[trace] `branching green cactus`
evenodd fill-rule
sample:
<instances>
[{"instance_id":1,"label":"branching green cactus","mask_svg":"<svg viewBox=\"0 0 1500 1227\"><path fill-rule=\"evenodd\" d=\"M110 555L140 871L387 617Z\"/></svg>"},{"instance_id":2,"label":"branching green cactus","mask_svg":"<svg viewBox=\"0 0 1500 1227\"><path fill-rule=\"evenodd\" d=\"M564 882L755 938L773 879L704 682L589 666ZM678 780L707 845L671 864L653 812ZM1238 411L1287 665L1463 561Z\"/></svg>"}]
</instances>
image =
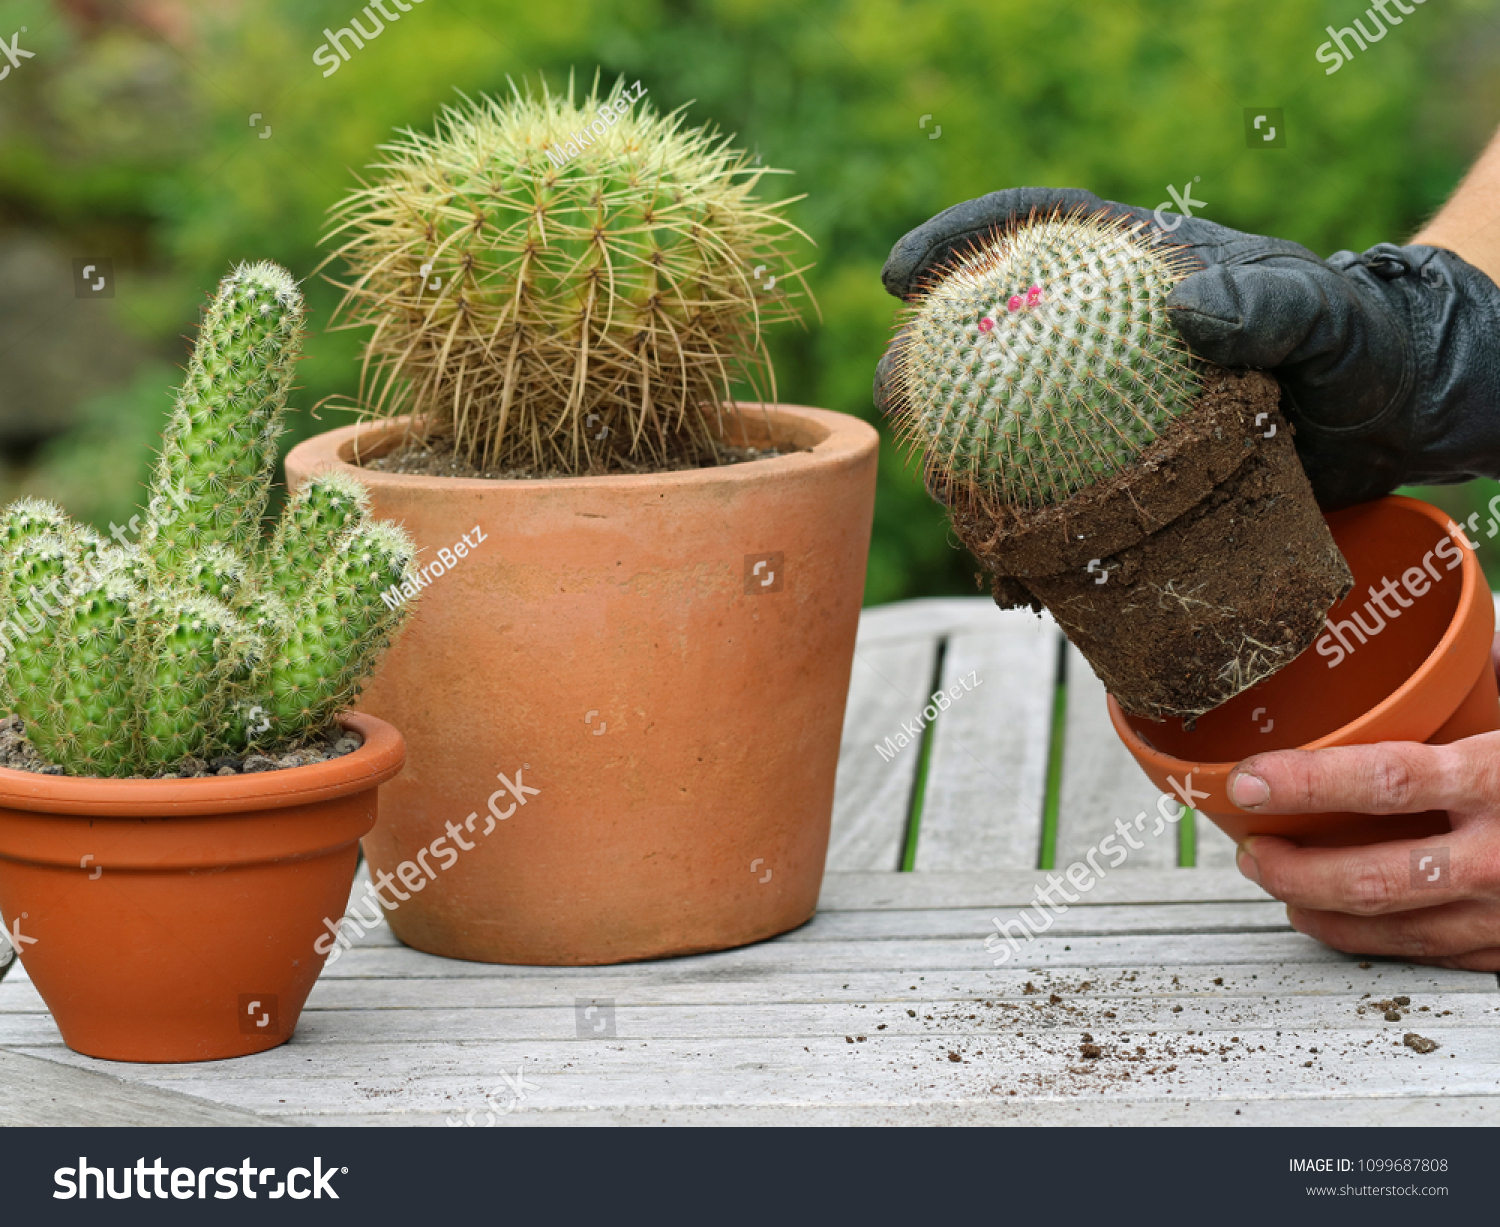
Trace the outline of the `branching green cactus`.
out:
<instances>
[{"instance_id":1,"label":"branching green cactus","mask_svg":"<svg viewBox=\"0 0 1500 1227\"><path fill-rule=\"evenodd\" d=\"M1190 406L1202 387L1198 361L1186 349L1167 317L1166 297L1187 270L1178 250L1155 244L1128 223L1075 214L1035 220L978 246L942 276L908 312L897 359L896 406L904 434L926 450L933 473L958 488L1028 511L1050 506L1123 469Z\"/></svg>"},{"instance_id":2,"label":"branching green cactus","mask_svg":"<svg viewBox=\"0 0 1500 1227\"><path fill-rule=\"evenodd\" d=\"M336 474L322 475L289 502L267 550L260 525L276 457L275 441L299 347L304 309L296 282L275 264L242 265L223 281L211 305L155 469L140 544L120 546L69 522L59 508L36 499L13 503L0 523L0 691L39 754L73 774L113 776L162 774L184 759L292 741L320 730L356 696L406 616L410 602L388 609L379 592L410 578L415 547L402 529L368 517L368 495L358 483Z\"/></svg>"}]
</instances>

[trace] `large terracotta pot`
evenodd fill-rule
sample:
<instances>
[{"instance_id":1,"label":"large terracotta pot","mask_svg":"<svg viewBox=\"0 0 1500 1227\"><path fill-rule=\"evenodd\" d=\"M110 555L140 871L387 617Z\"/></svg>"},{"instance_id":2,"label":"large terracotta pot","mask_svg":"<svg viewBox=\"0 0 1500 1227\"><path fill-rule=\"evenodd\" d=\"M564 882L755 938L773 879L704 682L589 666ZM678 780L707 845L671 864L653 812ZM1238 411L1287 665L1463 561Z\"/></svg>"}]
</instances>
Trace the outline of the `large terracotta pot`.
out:
<instances>
[{"instance_id":1,"label":"large terracotta pot","mask_svg":"<svg viewBox=\"0 0 1500 1227\"><path fill-rule=\"evenodd\" d=\"M1197 807L1238 842L1252 834L1280 835L1310 846L1348 846L1441 834L1449 829L1445 813L1375 816L1351 813L1274 815L1243 812L1226 797L1227 778L1238 763L1253 754L1285 748L1317 748L1396 741L1443 744L1500 728L1500 701L1491 656L1495 622L1493 601L1483 570L1460 531L1440 509L1411 498L1392 496L1325 517L1355 577L1353 591L1328 613L1324 635L1275 676L1200 718L1190 733L1180 721L1154 721L1125 715L1111 698L1108 709L1116 731L1155 785L1169 793L1191 773L1193 790L1209 794Z\"/></svg>"},{"instance_id":2,"label":"large terracotta pot","mask_svg":"<svg viewBox=\"0 0 1500 1227\"><path fill-rule=\"evenodd\" d=\"M403 763L403 738L392 726L366 715L345 713L340 722L363 735L365 744L352 754L304 767L229 777L158 781L63 777L0 769L0 913L19 930L22 962L70 1048L90 1056L133 1062L212 1061L262 1051L288 1041L325 960L316 944L344 914L358 858L358 841L376 822L378 786L396 775Z\"/></svg>"},{"instance_id":3,"label":"large terracotta pot","mask_svg":"<svg viewBox=\"0 0 1500 1227\"><path fill-rule=\"evenodd\" d=\"M288 484L298 486L323 467L343 468L370 486L376 515L405 524L434 568L413 617L359 706L400 724L408 737L408 770L387 791L380 822L364 844L374 874L393 873L420 856L461 859L400 902L388 920L400 940L423 951L479 961L536 964L601 964L723 948L763 939L804 923L815 909L826 854L838 752L872 522L878 435L853 417L797 406L740 406L729 419L729 441L759 446L776 439L806 449L776 458L689 472L544 480L490 480L391 475L351 465L399 443L405 423L333 431L298 445L287 458Z\"/></svg>"}]
</instances>

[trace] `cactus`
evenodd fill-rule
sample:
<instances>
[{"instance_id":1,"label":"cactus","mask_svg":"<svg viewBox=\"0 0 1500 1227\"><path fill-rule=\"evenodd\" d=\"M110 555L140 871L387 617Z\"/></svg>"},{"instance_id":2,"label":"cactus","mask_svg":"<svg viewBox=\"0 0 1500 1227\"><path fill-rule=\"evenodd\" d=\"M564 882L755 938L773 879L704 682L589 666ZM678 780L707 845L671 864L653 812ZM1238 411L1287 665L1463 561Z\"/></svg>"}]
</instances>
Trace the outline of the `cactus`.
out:
<instances>
[{"instance_id":1,"label":"cactus","mask_svg":"<svg viewBox=\"0 0 1500 1227\"><path fill-rule=\"evenodd\" d=\"M1027 511L1049 507L1124 469L1194 401L1202 386L1200 362L1188 352L1167 318L1166 297L1188 269L1180 250L1153 243L1134 223L1074 213L1033 220L977 246L946 271L908 311L896 357L895 408L905 435L926 449L930 473L954 489Z\"/></svg>"},{"instance_id":2,"label":"cactus","mask_svg":"<svg viewBox=\"0 0 1500 1227\"><path fill-rule=\"evenodd\" d=\"M318 732L355 697L409 610L409 601L389 609L378 593L410 578L415 548L401 528L368 518L368 496L356 481L324 474L288 503L267 549L261 523L276 457L275 441L299 347L304 309L299 289L286 271L265 263L239 267L221 283L210 307L156 465L140 544L121 546L68 522L58 507L33 499L11 504L0 527L1 690L38 754L73 774L120 776L167 773L184 759L294 740Z\"/></svg>"},{"instance_id":3,"label":"cactus","mask_svg":"<svg viewBox=\"0 0 1500 1227\"><path fill-rule=\"evenodd\" d=\"M47 500L32 498L24 498L13 503L7 510L3 526L3 537L0 541L0 548L9 555L29 539L51 532L60 532L67 523L67 515L61 508Z\"/></svg>"},{"instance_id":4,"label":"cactus","mask_svg":"<svg viewBox=\"0 0 1500 1227\"><path fill-rule=\"evenodd\" d=\"M200 729L205 721L219 723L252 674L255 662L265 647L226 606L212 598L170 591L151 594L140 656L146 666L136 677L140 713L138 734L143 760L154 767L175 764L201 746Z\"/></svg>"},{"instance_id":5,"label":"cactus","mask_svg":"<svg viewBox=\"0 0 1500 1227\"><path fill-rule=\"evenodd\" d=\"M383 651L407 611L404 602L391 609L381 600L349 602L348 592L378 593L409 578L410 548L404 533L388 523L372 521L344 536L335 554L318 573L294 615L292 630L270 671L267 688L272 729L310 725L348 702Z\"/></svg>"},{"instance_id":6,"label":"cactus","mask_svg":"<svg viewBox=\"0 0 1500 1227\"><path fill-rule=\"evenodd\" d=\"M314 579L323 562L333 553L342 537L348 532L361 527L368 517L369 494L362 483L335 469L316 475L292 497L281 519L270 551L271 567L269 586L285 601L293 601Z\"/></svg>"},{"instance_id":7,"label":"cactus","mask_svg":"<svg viewBox=\"0 0 1500 1227\"><path fill-rule=\"evenodd\" d=\"M187 374L168 425L152 482L143 543L164 576L175 579L191 554L217 543L248 551L257 543L276 458L280 422L301 342L304 311L301 293L289 273L272 263L244 264L223 281L207 312Z\"/></svg>"},{"instance_id":8,"label":"cactus","mask_svg":"<svg viewBox=\"0 0 1500 1227\"><path fill-rule=\"evenodd\" d=\"M789 201L761 203L754 191L768 173L709 129L685 129L680 111L661 117L622 80L601 97L597 78L587 99L575 106L571 79L566 96L512 89L510 99L483 98L444 110L435 135L408 132L387 147L373 179L336 206L330 235L351 273L340 312L346 328L369 326L361 401L387 416L412 411L427 437L451 441L457 453L475 466L583 473L630 459L700 458L713 434L702 410L727 395L732 378L744 377L759 399L775 399L774 378L761 336L763 324L799 317L805 286L783 243L792 235L806 237L780 214Z\"/></svg>"},{"instance_id":9,"label":"cactus","mask_svg":"<svg viewBox=\"0 0 1500 1227\"><path fill-rule=\"evenodd\" d=\"M41 634L49 618L60 616L59 598L75 567L76 557L66 519L34 520L21 505L13 505L8 521L11 527L30 521L33 526L56 522L54 531L36 531L36 526L11 535L3 561L6 617L2 636L6 650L0 674L13 709L26 721L42 719L47 713L56 654L49 639Z\"/></svg>"},{"instance_id":10,"label":"cactus","mask_svg":"<svg viewBox=\"0 0 1500 1227\"><path fill-rule=\"evenodd\" d=\"M44 711L34 718L23 713L28 739L41 756L75 774L102 775L129 774L136 763L133 728L137 722L138 666L137 620L140 612L138 591L127 575L118 571L102 576L96 583L81 585L54 626L50 644L44 641L39 654L51 658L50 684Z\"/></svg>"}]
</instances>

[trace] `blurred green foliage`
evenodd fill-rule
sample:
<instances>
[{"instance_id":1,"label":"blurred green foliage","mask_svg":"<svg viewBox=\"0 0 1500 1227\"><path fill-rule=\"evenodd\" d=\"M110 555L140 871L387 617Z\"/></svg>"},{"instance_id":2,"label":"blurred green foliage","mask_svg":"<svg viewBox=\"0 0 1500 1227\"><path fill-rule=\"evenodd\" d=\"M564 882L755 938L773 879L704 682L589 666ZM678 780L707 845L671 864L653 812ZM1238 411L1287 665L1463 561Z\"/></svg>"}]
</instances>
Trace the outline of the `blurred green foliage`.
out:
<instances>
[{"instance_id":1,"label":"blurred green foliage","mask_svg":"<svg viewBox=\"0 0 1500 1227\"><path fill-rule=\"evenodd\" d=\"M1009 0L583 0L562 7L511 0L425 0L327 75L313 59L330 29L369 19L351 0L164 0L145 6L6 0L0 37L25 24L28 59L0 83L0 245L10 232L45 232L63 255L111 255L119 282L115 298L68 309L104 309L141 350L134 378L79 405L35 405L41 417L76 410L74 427L32 455L8 462L0 495L49 494L101 527L131 515L200 304L234 260L273 258L307 279L319 262L325 214L396 127L423 128L457 92L505 91L508 77L640 79L655 107L716 124L788 176L769 183L786 194L808 193L791 215L819 244L811 278L823 320L772 334L780 398L874 418L869 383L897 307L881 288L879 270L894 240L938 210L994 189L1028 183L1088 187L1106 197L1154 206L1188 183L1208 218L1296 240L1322 253L1405 238L1444 198L1500 118L1500 33L1494 4L1472 0L1425 6L1330 77L1314 55L1326 28L1364 14L1358 0L1197 0L1196 4ZM974 590L973 568L886 431L867 591L868 602ZM299 373L298 406L354 391L359 337L315 331ZM1247 147L1244 108L1283 107L1287 148ZM1438 495L1458 515L1485 505L1500 487L1479 483ZM337 292L317 279L307 284L314 330L326 325ZM295 416L288 443L346 419L332 412ZM15 328L0 334L0 368L26 341Z\"/></svg>"}]
</instances>

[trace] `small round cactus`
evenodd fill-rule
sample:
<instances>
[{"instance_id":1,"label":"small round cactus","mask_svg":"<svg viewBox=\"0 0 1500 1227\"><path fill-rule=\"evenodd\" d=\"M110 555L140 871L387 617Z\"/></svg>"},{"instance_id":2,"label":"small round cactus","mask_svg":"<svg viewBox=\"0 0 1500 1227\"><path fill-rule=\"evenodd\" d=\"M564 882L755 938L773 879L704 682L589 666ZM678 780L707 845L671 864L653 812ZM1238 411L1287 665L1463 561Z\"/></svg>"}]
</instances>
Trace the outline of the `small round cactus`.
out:
<instances>
[{"instance_id":1,"label":"small round cactus","mask_svg":"<svg viewBox=\"0 0 1500 1227\"><path fill-rule=\"evenodd\" d=\"M370 327L361 400L375 414L415 413L429 437L448 441L474 466L580 472L607 470L613 460L701 456L710 434L703 410L728 395L732 378L743 377L759 398L774 399L774 379L761 337L762 325L800 317L797 301L807 290L786 246L792 235L806 237L781 215L789 201L761 202L755 188L770 173L709 129L685 128L680 112L659 116L639 88L620 81L604 95L596 82L587 99L513 88L510 99L484 97L445 109L433 135L408 132L388 146L371 180L336 206L330 240L351 272L341 310L345 327Z\"/></svg>"},{"instance_id":2,"label":"small round cactus","mask_svg":"<svg viewBox=\"0 0 1500 1227\"><path fill-rule=\"evenodd\" d=\"M980 244L943 273L906 313L897 353L894 405L905 435L926 450L930 473L955 489L1026 511L1046 508L1122 470L1191 405L1202 387L1198 364L1167 319L1166 297L1189 268L1181 251L1154 242L1136 223L1074 213L1032 220Z\"/></svg>"}]
</instances>

